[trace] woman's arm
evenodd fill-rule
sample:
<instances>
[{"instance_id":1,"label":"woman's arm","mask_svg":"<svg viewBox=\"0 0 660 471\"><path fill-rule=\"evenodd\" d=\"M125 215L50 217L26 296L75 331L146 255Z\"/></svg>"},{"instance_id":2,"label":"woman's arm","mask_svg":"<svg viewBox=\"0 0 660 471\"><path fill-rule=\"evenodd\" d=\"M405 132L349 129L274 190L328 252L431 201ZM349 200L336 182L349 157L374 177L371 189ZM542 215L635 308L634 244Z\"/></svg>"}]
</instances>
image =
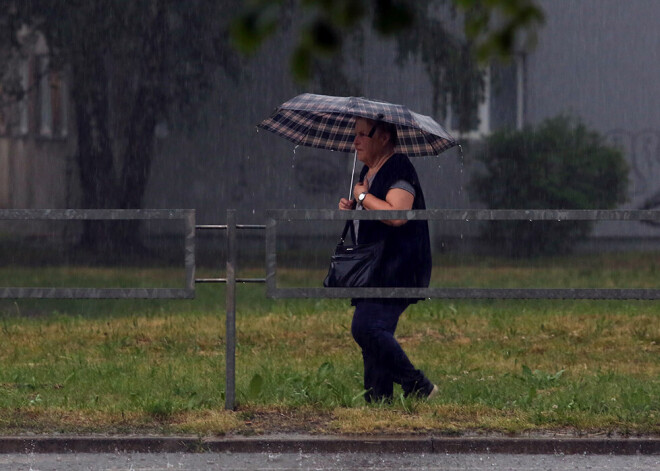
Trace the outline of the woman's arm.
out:
<instances>
[{"instance_id":1,"label":"woman's arm","mask_svg":"<svg viewBox=\"0 0 660 471\"><path fill-rule=\"evenodd\" d=\"M363 208L369 210L409 210L413 207L414 197L411 193L403 189L397 188L392 188L387 192L385 200L380 199L369 193L365 197L362 202ZM363 192L368 192L368 188L366 184L358 183L355 187L354 195L357 197ZM386 224L396 227L404 224L408 221L404 219L402 220L386 220L380 221Z\"/></svg>"},{"instance_id":2,"label":"woman's arm","mask_svg":"<svg viewBox=\"0 0 660 471\"><path fill-rule=\"evenodd\" d=\"M351 210L355 208L355 201L353 200L349 200L345 198L341 198L339 202L338 206L340 210Z\"/></svg>"}]
</instances>

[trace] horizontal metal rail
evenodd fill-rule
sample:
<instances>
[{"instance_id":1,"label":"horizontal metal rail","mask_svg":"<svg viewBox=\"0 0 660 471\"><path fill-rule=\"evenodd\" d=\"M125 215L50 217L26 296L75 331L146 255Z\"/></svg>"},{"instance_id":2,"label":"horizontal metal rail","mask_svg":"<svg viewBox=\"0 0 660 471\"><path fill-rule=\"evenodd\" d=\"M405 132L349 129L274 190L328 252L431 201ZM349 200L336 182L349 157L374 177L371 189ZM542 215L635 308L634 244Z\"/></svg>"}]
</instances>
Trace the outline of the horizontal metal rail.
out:
<instances>
[{"instance_id":1,"label":"horizontal metal rail","mask_svg":"<svg viewBox=\"0 0 660 471\"><path fill-rule=\"evenodd\" d=\"M195 210L191 209L38 209L23 210L5 209L0 211L0 220L22 221L39 220L111 220L115 221L124 220L181 220L184 224L184 254L185 288L94 288L62 287L0 287L0 298L98 299L106 298L111 299L126 299L130 298L149 299L194 299L195 247Z\"/></svg>"},{"instance_id":2,"label":"horizontal metal rail","mask_svg":"<svg viewBox=\"0 0 660 471\"><path fill-rule=\"evenodd\" d=\"M0 219L5 220L158 220L177 220L192 216L196 213L194 209L2 209L0 212Z\"/></svg>"},{"instance_id":3,"label":"horizontal metal rail","mask_svg":"<svg viewBox=\"0 0 660 471\"><path fill-rule=\"evenodd\" d=\"M227 225L197 225L195 226L196 230L225 230L227 229Z\"/></svg>"},{"instance_id":4,"label":"horizontal metal rail","mask_svg":"<svg viewBox=\"0 0 660 471\"><path fill-rule=\"evenodd\" d=\"M479 299L587 299L620 300L634 299L645 300L655 300L660 299L660 289L615 289L581 288L552 289L538 288L405 288L321 288L276 288L266 292L268 296L275 299L292 298L394 298Z\"/></svg>"},{"instance_id":5,"label":"horizontal metal rail","mask_svg":"<svg viewBox=\"0 0 660 471\"><path fill-rule=\"evenodd\" d=\"M475 220L490 221L502 220L553 221L583 220L590 221L660 221L660 210L565 210L543 209L534 210L522 209L504 209L500 210L484 209L439 209L384 211L349 211L322 209L284 209L266 211L266 217L277 220L301 221L322 220L383 220L394 219L471 221Z\"/></svg>"},{"instance_id":6,"label":"horizontal metal rail","mask_svg":"<svg viewBox=\"0 0 660 471\"><path fill-rule=\"evenodd\" d=\"M199 278L194 281L197 283L227 283L227 278ZM264 278L236 278L234 281L238 283L265 283L266 279Z\"/></svg>"},{"instance_id":7,"label":"horizontal metal rail","mask_svg":"<svg viewBox=\"0 0 660 471\"><path fill-rule=\"evenodd\" d=\"M229 225L208 224L210 225L196 225L195 228L199 230L227 230ZM237 229L254 230L263 230L267 227L265 225L245 224L237 224L232 227ZM227 283L229 279L225 278L197 278L194 283ZM240 283L266 283L266 278L234 278L233 282Z\"/></svg>"},{"instance_id":8,"label":"horizontal metal rail","mask_svg":"<svg viewBox=\"0 0 660 471\"><path fill-rule=\"evenodd\" d=\"M0 298L21 299L21 298L40 299L194 299L194 292L184 288L77 288L55 287L51 288L35 287L4 287L0 289Z\"/></svg>"},{"instance_id":9,"label":"horizontal metal rail","mask_svg":"<svg viewBox=\"0 0 660 471\"><path fill-rule=\"evenodd\" d=\"M277 286L276 275L277 269L276 242L278 221L349 220L384 220L393 219L459 221L644 221L660 221L660 211L654 210L552 210L548 209L534 210L482 210L442 209L399 211L358 211L288 209L267 211L266 236L266 278L267 296L274 298L441 298L454 299L638 299L651 300L660 299L660 289L541 288L374 288L283 288Z\"/></svg>"},{"instance_id":10,"label":"horizontal metal rail","mask_svg":"<svg viewBox=\"0 0 660 471\"><path fill-rule=\"evenodd\" d=\"M195 229L208 230L227 230L228 226L226 225L197 225ZM235 227L238 229L265 229L265 225L245 225L237 224Z\"/></svg>"}]
</instances>

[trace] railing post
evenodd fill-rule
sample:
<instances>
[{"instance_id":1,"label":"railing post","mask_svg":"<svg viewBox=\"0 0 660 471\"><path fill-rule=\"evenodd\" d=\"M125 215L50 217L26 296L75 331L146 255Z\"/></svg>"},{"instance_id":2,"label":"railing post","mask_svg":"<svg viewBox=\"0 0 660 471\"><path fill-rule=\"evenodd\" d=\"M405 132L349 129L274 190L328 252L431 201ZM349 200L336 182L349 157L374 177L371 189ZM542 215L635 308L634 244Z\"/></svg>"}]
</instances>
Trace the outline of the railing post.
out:
<instances>
[{"instance_id":1,"label":"railing post","mask_svg":"<svg viewBox=\"0 0 660 471\"><path fill-rule=\"evenodd\" d=\"M227 209L227 251L226 274L226 342L225 405L225 409L230 410L234 410L235 406L235 360L236 338L236 264L237 260L236 247L236 227L235 210Z\"/></svg>"}]
</instances>

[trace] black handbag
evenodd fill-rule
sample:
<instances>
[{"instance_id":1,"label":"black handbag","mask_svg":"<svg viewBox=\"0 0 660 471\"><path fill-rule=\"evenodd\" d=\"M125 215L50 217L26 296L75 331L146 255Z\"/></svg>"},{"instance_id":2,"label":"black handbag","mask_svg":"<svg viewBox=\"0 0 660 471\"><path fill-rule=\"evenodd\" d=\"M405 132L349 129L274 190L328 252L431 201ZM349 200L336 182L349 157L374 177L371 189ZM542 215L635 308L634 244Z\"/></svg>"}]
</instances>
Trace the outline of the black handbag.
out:
<instances>
[{"instance_id":1,"label":"black handbag","mask_svg":"<svg viewBox=\"0 0 660 471\"><path fill-rule=\"evenodd\" d=\"M364 287L375 286L385 244L384 240L375 243L363 244L356 244L353 220L347 220L340 240L335 249L326 278L322 284L326 287ZM344 245L344 241L350 227L353 245Z\"/></svg>"}]
</instances>

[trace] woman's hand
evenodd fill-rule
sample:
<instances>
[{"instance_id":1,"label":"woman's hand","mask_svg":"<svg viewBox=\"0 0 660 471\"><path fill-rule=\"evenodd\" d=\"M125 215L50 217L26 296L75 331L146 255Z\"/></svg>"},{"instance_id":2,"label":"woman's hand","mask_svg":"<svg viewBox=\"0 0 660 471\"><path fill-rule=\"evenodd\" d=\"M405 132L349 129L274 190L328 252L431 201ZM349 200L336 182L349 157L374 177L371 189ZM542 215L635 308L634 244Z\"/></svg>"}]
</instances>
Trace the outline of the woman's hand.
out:
<instances>
[{"instance_id":1,"label":"woman's hand","mask_svg":"<svg viewBox=\"0 0 660 471\"><path fill-rule=\"evenodd\" d=\"M411 210L414 202L414 197L412 194L405 190L397 188L392 188L387 192L385 200L380 199L371 194L363 200L362 205L365 210ZM405 224L408 220L382 220L381 222L387 225L394 226L396 227Z\"/></svg>"},{"instance_id":2,"label":"woman's hand","mask_svg":"<svg viewBox=\"0 0 660 471\"><path fill-rule=\"evenodd\" d=\"M341 198L338 206L340 210L350 210L354 209L355 205L355 200L349 200L345 198Z\"/></svg>"},{"instance_id":3,"label":"woman's hand","mask_svg":"<svg viewBox=\"0 0 660 471\"><path fill-rule=\"evenodd\" d=\"M368 192L369 188L368 186L368 182L366 180L363 182L358 182L354 187L354 188L353 194L356 201L359 196L359 195L365 192Z\"/></svg>"}]
</instances>

